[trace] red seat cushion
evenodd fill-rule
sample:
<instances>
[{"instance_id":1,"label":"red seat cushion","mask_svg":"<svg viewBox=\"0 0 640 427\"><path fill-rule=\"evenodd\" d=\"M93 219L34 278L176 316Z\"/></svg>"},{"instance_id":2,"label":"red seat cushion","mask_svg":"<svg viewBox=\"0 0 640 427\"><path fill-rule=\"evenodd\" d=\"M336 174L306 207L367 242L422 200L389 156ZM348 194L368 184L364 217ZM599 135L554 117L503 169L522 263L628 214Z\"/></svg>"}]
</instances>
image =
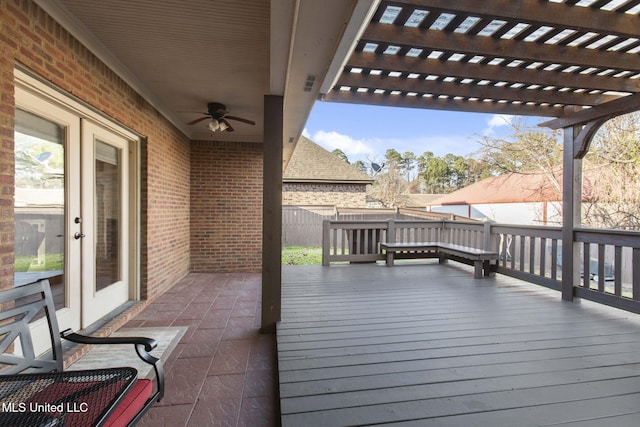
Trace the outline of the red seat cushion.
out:
<instances>
[{"instance_id":1,"label":"red seat cushion","mask_svg":"<svg viewBox=\"0 0 640 427\"><path fill-rule=\"evenodd\" d=\"M91 419L95 419L106 407L120 389L123 383L119 380L101 388L100 398L96 398L96 392L90 390L97 382L85 381L48 384L44 381L33 385L35 393L31 395L27 402L29 404L42 404L58 402L64 402L64 398L76 393L84 393L82 399L75 403L79 406L70 408L65 406L61 413L55 408L45 408L39 414L44 422L63 417L65 425L78 426L88 426ZM146 379L140 379L135 382L130 390L106 421L105 425L113 427L126 426L143 407L145 403L151 395L153 390L152 380Z\"/></svg>"},{"instance_id":2,"label":"red seat cushion","mask_svg":"<svg viewBox=\"0 0 640 427\"><path fill-rule=\"evenodd\" d=\"M136 415L143 407L148 398L151 396L153 387L152 380L146 379L138 379L122 402L117 406L114 412L110 415L105 424L105 426L114 427L126 426Z\"/></svg>"}]
</instances>

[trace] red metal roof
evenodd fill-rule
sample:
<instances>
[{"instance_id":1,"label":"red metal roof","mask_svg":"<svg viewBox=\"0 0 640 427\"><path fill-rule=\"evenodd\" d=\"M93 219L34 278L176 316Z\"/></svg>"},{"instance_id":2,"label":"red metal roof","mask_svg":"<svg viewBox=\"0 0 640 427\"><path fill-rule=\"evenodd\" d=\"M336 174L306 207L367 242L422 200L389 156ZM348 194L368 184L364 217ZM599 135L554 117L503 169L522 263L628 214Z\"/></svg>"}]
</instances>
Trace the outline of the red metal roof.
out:
<instances>
[{"instance_id":1,"label":"red metal roof","mask_svg":"<svg viewBox=\"0 0 640 427\"><path fill-rule=\"evenodd\" d=\"M443 196L431 202L429 206L503 203L517 203L551 201L562 201L562 170L551 175L542 173L515 173L488 178ZM585 178L586 188L590 188L589 180Z\"/></svg>"}]
</instances>

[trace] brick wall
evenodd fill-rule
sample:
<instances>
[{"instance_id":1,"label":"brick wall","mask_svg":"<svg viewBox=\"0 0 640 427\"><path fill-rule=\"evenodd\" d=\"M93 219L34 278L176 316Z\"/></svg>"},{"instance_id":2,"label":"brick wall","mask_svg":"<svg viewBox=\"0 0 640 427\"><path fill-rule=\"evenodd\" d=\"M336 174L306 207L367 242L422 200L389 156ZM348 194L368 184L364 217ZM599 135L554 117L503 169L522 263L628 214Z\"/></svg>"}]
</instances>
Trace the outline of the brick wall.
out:
<instances>
[{"instance_id":1,"label":"brick wall","mask_svg":"<svg viewBox=\"0 0 640 427\"><path fill-rule=\"evenodd\" d=\"M14 216L13 211L14 160L13 143L14 104L13 74L15 65L19 65L148 138L142 147L142 221L143 225L142 276L143 296L154 297L185 275L189 271L190 189L190 142L138 94L35 4L27 0L0 0L0 251L0 288L13 287Z\"/></svg>"},{"instance_id":2,"label":"brick wall","mask_svg":"<svg viewBox=\"0 0 640 427\"><path fill-rule=\"evenodd\" d=\"M194 141L191 146L191 271L247 271L256 272L261 270L262 256L262 201L263 157L262 144L251 143Z\"/></svg>"},{"instance_id":3,"label":"brick wall","mask_svg":"<svg viewBox=\"0 0 640 427\"><path fill-rule=\"evenodd\" d=\"M366 184L333 184L311 183L283 183L283 205L333 205L343 207L366 207Z\"/></svg>"}]
</instances>

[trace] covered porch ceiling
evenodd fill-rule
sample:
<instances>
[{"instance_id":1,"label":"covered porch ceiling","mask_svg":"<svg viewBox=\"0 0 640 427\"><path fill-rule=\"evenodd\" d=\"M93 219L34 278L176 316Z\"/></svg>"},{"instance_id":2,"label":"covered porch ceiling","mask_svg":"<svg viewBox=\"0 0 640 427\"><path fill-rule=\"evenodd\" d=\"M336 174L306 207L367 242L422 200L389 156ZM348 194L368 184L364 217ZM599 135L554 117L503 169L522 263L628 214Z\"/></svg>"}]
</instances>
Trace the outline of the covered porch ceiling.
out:
<instances>
[{"instance_id":1,"label":"covered porch ceiling","mask_svg":"<svg viewBox=\"0 0 640 427\"><path fill-rule=\"evenodd\" d=\"M191 140L205 140L251 142L263 142L264 95L279 95L284 97L285 112L284 119L285 159L289 156L303 128L314 103L318 97L320 84L324 79L336 48L354 11L358 0L251 0L224 1L218 0L112 0L105 2L78 0L33 0L150 103L175 126ZM240 121L230 121L234 132L211 132L207 127L209 119L190 125L189 123L204 116L209 102L223 103L230 115L255 121L255 127Z\"/></svg>"},{"instance_id":2,"label":"covered porch ceiling","mask_svg":"<svg viewBox=\"0 0 640 427\"><path fill-rule=\"evenodd\" d=\"M494 0L474 3L466 0L412 0L396 1L364 0L246 0L231 2L212 0L191 0L86 2L82 0L35 0L149 101L190 139L261 142L263 138L263 95L284 95L284 157L285 165L316 100L418 108L567 118L575 108L616 112L632 111L640 107L640 0ZM208 102L222 102L232 115L256 121L255 126L233 121L235 132L209 132L206 120L193 125L187 124L205 113Z\"/></svg>"}]
</instances>

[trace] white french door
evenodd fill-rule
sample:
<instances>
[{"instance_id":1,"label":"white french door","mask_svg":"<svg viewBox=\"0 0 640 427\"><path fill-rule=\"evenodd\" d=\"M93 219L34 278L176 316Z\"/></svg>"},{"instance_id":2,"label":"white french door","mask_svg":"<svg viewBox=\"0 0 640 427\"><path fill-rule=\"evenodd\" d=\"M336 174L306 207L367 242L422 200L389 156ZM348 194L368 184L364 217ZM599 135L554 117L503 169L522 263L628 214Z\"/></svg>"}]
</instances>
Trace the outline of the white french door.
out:
<instances>
[{"instance_id":1,"label":"white french door","mask_svg":"<svg viewBox=\"0 0 640 427\"><path fill-rule=\"evenodd\" d=\"M130 151L134 146L134 137L129 138L107 126L101 126L98 119L94 120L63 104L47 98L41 93L16 85L15 156L15 270L14 284L18 286L44 278L50 279L55 301L57 317L61 329L70 328L76 330L87 327L124 303L137 293L131 289L130 259L134 259L130 235L136 216L130 206L136 199L130 195L132 186L130 174L134 164L130 159ZM46 322L42 319L34 328L35 342L43 344L37 351L45 351L48 345Z\"/></svg>"},{"instance_id":2,"label":"white french door","mask_svg":"<svg viewBox=\"0 0 640 427\"><path fill-rule=\"evenodd\" d=\"M128 300L129 296L129 194L128 189L129 141L118 135L88 121L83 121L82 132L82 195L81 199L82 221L82 232L75 237L82 240L82 289L82 325L86 326L96 321Z\"/></svg>"}]
</instances>

